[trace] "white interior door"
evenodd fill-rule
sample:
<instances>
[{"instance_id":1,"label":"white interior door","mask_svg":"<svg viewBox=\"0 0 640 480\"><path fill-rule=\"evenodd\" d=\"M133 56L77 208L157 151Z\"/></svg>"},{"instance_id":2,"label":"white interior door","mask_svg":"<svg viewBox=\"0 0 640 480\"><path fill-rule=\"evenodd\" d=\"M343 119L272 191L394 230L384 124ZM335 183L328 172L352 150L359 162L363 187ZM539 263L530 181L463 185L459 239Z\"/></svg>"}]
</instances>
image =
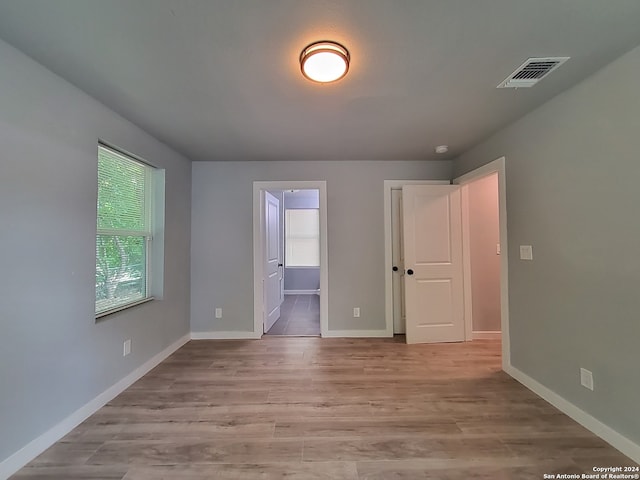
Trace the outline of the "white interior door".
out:
<instances>
[{"instance_id":1,"label":"white interior door","mask_svg":"<svg viewBox=\"0 0 640 480\"><path fill-rule=\"evenodd\" d=\"M280 317L280 306L282 302L282 279L283 271L281 259L280 236L280 215L279 200L269 192L265 192L264 212L265 216L264 247L264 266L263 270L264 288L264 332L267 332Z\"/></svg>"},{"instance_id":2,"label":"white interior door","mask_svg":"<svg viewBox=\"0 0 640 480\"><path fill-rule=\"evenodd\" d=\"M461 213L461 199L459 186L449 185L404 185L402 195L405 266L406 343L422 343L455 342L464 340L464 312Z\"/></svg>"},{"instance_id":3,"label":"white interior door","mask_svg":"<svg viewBox=\"0 0 640 480\"><path fill-rule=\"evenodd\" d=\"M402 188L396 188L391 190L391 212L392 234L392 259L393 271L392 278L393 300L393 334L404 334L406 331L404 283L405 272L404 261L404 257L402 209Z\"/></svg>"}]
</instances>

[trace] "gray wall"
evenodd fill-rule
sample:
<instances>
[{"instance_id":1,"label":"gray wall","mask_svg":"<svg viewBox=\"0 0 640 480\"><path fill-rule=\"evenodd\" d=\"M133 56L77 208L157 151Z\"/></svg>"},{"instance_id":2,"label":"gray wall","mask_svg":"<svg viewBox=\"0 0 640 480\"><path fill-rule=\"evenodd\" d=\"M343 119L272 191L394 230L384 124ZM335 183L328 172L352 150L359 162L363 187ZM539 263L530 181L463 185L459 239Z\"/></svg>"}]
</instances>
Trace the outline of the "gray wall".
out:
<instances>
[{"instance_id":1,"label":"gray wall","mask_svg":"<svg viewBox=\"0 0 640 480\"><path fill-rule=\"evenodd\" d=\"M252 181L277 181L326 180L328 208L329 328L333 330L352 329L384 329L384 257L383 180L388 179L451 179L451 162L370 162L366 161L316 162L266 162L197 162L193 164L192 232L191 326L193 331L251 331L253 327L253 304L246 299L253 298ZM223 319L214 319L215 307L223 307ZM353 306L361 307L361 318L352 318Z\"/></svg>"},{"instance_id":2,"label":"gray wall","mask_svg":"<svg viewBox=\"0 0 640 480\"><path fill-rule=\"evenodd\" d=\"M190 163L136 127L5 43L0 41L0 197L0 333L0 462L62 420L189 331ZM97 143L100 138L135 153L166 170L165 278L164 299L139 306L95 323L95 248L97 173ZM123 340L132 338L132 354L122 358Z\"/></svg>"},{"instance_id":3,"label":"gray wall","mask_svg":"<svg viewBox=\"0 0 640 480\"><path fill-rule=\"evenodd\" d=\"M284 277L284 290L318 290L320 287L320 267L298 267L296 268L285 268ZM298 192L284 192L284 209L319 209L319 190L301 190Z\"/></svg>"},{"instance_id":4,"label":"gray wall","mask_svg":"<svg viewBox=\"0 0 640 480\"><path fill-rule=\"evenodd\" d=\"M294 268L285 268L284 284L285 294L287 291L314 290L318 290L320 287L320 269L317 267L298 267Z\"/></svg>"},{"instance_id":5,"label":"gray wall","mask_svg":"<svg viewBox=\"0 0 640 480\"><path fill-rule=\"evenodd\" d=\"M640 254L640 222L638 218L640 166L640 96L637 91L640 74L640 48L636 48L576 86L562 94L465 154L456 161L456 176L503 155L506 159L509 258L510 332L513 365L579 407L635 442L640 444L640 373L640 319ZM579 367L594 371L595 392L580 387ZM522 244L533 245L533 261L519 261L518 248Z\"/></svg>"},{"instance_id":6,"label":"gray wall","mask_svg":"<svg viewBox=\"0 0 640 480\"><path fill-rule=\"evenodd\" d=\"M501 331L500 303L500 258L497 254L497 245L499 241L499 219L497 174L493 174L468 184L470 258L471 270L473 331Z\"/></svg>"},{"instance_id":7,"label":"gray wall","mask_svg":"<svg viewBox=\"0 0 640 480\"><path fill-rule=\"evenodd\" d=\"M300 190L296 192L291 192L285 191L284 195L285 209L315 209L319 208L319 190Z\"/></svg>"}]
</instances>

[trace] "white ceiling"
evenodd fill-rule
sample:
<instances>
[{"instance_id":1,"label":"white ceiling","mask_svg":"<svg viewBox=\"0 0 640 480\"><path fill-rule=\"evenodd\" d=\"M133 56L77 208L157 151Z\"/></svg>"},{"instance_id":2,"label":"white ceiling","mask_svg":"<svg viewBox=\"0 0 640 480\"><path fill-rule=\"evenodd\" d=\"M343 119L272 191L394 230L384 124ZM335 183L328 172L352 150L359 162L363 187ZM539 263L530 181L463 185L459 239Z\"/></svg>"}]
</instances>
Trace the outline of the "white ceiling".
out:
<instances>
[{"instance_id":1,"label":"white ceiling","mask_svg":"<svg viewBox=\"0 0 640 480\"><path fill-rule=\"evenodd\" d=\"M0 37L193 160L416 160L454 157L640 43L640 0L0 0ZM298 56L305 45L324 38L341 42L351 51L352 63L348 76L336 84L320 86L304 79L299 71ZM572 56L571 60L531 89L495 89L498 84L527 58L535 56ZM434 145L450 144L450 152L444 156L433 153Z\"/></svg>"}]
</instances>

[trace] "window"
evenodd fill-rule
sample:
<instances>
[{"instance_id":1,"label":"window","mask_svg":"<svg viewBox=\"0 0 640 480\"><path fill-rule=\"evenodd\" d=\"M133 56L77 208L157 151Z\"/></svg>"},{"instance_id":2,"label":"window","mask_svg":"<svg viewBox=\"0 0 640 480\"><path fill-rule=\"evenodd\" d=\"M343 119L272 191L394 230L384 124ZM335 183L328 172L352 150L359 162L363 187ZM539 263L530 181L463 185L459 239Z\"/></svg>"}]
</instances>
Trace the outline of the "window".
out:
<instances>
[{"instance_id":1,"label":"window","mask_svg":"<svg viewBox=\"0 0 640 480\"><path fill-rule=\"evenodd\" d=\"M98 151L98 186L97 209L96 262L96 317L102 316L127 306L139 303L151 297L149 270L152 238L153 168L111 148L99 144Z\"/></svg>"},{"instance_id":2,"label":"window","mask_svg":"<svg viewBox=\"0 0 640 480\"><path fill-rule=\"evenodd\" d=\"M319 267L320 254L319 241L319 209L287 209L285 215L285 262L287 267Z\"/></svg>"}]
</instances>

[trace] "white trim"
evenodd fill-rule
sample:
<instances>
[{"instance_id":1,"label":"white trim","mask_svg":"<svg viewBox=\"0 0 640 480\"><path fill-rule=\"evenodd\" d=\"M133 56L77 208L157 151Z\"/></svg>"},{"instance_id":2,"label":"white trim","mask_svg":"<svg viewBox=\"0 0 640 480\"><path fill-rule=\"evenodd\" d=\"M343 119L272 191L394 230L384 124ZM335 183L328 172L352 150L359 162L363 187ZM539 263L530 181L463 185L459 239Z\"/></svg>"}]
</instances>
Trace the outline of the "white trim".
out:
<instances>
[{"instance_id":1,"label":"white trim","mask_svg":"<svg viewBox=\"0 0 640 480\"><path fill-rule=\"evenodd\" d=\"M259 333L248 331L206 331L202 332L191 332L191 340L203 340L226 339L260 339L262 335L262 332L257 332Z\"/></svg>"},{"instance_id":2,"label":"white trim","mask_svg":"<svg viewBox=\"0 0 640 480\"><path fill-rule=\"evenodd\" d=\"M310 290L284 290L284 294L287 295L296 295L315 294L320 294L320 290L318 289L312 289Z\"/></svg>"},{"instance_id":3,"label":"white trim","mask_svg":"<svg viewBox=\"0 0 640 480\"><path fill-rule=\"evenodd\" d=\"M472 339L475 340L487 339L492 340L494 339L497 340L501 339L502 335L500 331L473 331L472 334Z\"/></svg>"},{"instance_id":4,"label":"white trim","mask_svg":"<svg viewBox=\"0 0 640 480\"><path fill-rule=\"evenodd\" d=\"M135 301L117 306L110 309L99 312L95 314L96 321L100 320L101 318L136 306L155 300L156 299L152 296L146 297Z\"/></svg>"},{"instance_id":5,"label":"white trim","mask_svg":"<svg viewBox=\"0 0 640 480\"><path fill-rule=\"evenodd\" d=\"M509 375L536 394L554 406L580 424L621 452L636 462L640 463L640 446L582 410L567 400L511 365L508 365L505 370Z\"/></svg>"},{"instance_id":6,"label":"white trim","mask_svg":"<svg viewBox=\"0 0 640 480\"><path fill-rule=\"evenodd\" d=\"M323 335L323 337L346 338L362 338L385 337L389 337L388 329L383 329L381 330L330 330Z\"/></svg>"},{"instance_id":7,"label":"white trim","mask_svg":"<svg viewBox=\"0 0 640 480\"><path fill-rule=\"evenodd\" d=\"M164 360L170 355L189 341L191 337L189 334L184 336L157 354L119 381L78 409L56 425L29 443L0 463L0 478L7 478L15 473L75 428L93 414Z\"/></svg>"},{"instance_id":8,"label":"white trim","mask_svg":"<svg viewBox=\"0 0 640 480\"><path fill-rule=\"evenodd\" d=\"M500 243L501 247L500 264L500 280L502 351L502 365L505 372L511 363L511 356L509 331L508 256L507 210L506 181L505 157L501 157L453 180L453 184L465 185L473 181L494 173L498 173L499 217ZM463 229L463 242L468 242L468 229ZM465 299L471 299L470 290L465 290ZM470 287L470 281L466 281L465 286Z\"/></svg>"},{"instance_id":9,"label":"white trim","mask_svg":"<svg viewBox=\"0 0 640 480\"><path fill-rule=\"evenodd\" d=\"M447 180L384 180L384 218L385 252L384 262L385 274L385 329L387 337L392 337L394 333L393 316L393 299L392 246L392 230L391 193L393 189L400 189L405 185L449 185L451 182Z\"/></svg>"},{"instance_id":10,"label":"white trim","mask_svg":"<svg viewBox=\"0 0 640 480\"><path fill-rule=\"evenodd\" d=\"M327 196L326 181L253 181L253 246L254 288L254 332L255 338L260 338L263 333L263 308L262 271L263 267L261 241L261 224L262 220L261 209L261 191L270 190L314 189L319 191L320 241L320 292L320 318L321 336L326 336L328 329L328 272L327 211Z\"/></svg>"},{"instance_id":11,"label":"white trim","mask_svg":"<svg viewBox=\"0 0 640 480\"><path fill-rule=\"evenodd\" d=\"M470 243L468 236L470 230L469 203L469 195L468 186L461 186L461 203L462 225L463 272L464 311L465 335L465 341L471 341L474 339L473 324L472 292L471 269L471 252Z\"/></svg>"}]
</instances>

